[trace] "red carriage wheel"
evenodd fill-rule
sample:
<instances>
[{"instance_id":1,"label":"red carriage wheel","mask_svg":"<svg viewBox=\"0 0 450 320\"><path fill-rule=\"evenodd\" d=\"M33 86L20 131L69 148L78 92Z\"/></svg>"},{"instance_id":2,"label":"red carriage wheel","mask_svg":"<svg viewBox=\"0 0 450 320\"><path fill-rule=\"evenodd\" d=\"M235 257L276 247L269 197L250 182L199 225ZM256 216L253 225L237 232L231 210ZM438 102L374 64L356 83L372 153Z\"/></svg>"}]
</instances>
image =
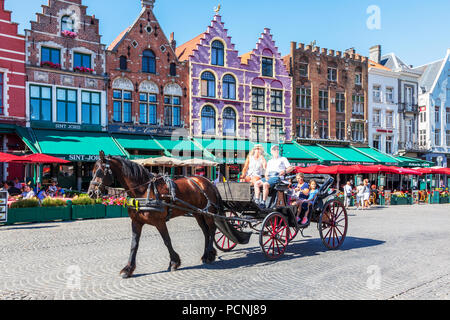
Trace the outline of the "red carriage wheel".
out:
<instances>
[{"instance_id":1,"label":"red carriage wheel","mask_svg":"<svg viewBox=\"0 0 450 320\"><path fill-rule=\"evenodd\" d=\"M326 205L323 211L320 216L319 223L318 225L319 229L320 236L324 245L329 249L334 250L339 248L343 243L345 239L347 233L348 225L348 219L347 212L344 206L341 202L337 201L332 201Z\"/></svg>"},{"instance_id":2,"label":"red carriage wheel","mask_svg":"<svg viewBox=\"0 0 450 320\"><path fill-rule=\"evenodd\" d=\"M237 245L238 244L234 242L227 237L218 229L217 228L214 240L215 246L220 250L224 252L229 252L233 250ZM233 226L233 227L237 229L241 227L240 226L239 222L236 222L231 220L229 221ZM226 212L226 216L229 217L237 217L237 215L231 212Z\"/></svg>"},{"instance_id":3,"label":"red carriage wheel","mask_svg":"<svg viewBox=\"0 0 450 320\"><path fill-rule=\"evenodd\" d=\"M263 222L262 229L260 235L260 246L266 257L271 260L275 260L283 256L287 247L289 241L290 235L289 226L287 221L285 217L281 214L276 212L267 216Z\"/></svg>"},{"instance_id":4,"label":"red carriage wheel","mask_svg":"<svg viewBox=\"0 0 450 320\"><path fill-rule=\"evenodd\" d=\"M296 237L298 233L298 229L295 227L289 227L288 232L289 232L288 237L288 241L291 242Z\"/></svg>"}]
</instances>

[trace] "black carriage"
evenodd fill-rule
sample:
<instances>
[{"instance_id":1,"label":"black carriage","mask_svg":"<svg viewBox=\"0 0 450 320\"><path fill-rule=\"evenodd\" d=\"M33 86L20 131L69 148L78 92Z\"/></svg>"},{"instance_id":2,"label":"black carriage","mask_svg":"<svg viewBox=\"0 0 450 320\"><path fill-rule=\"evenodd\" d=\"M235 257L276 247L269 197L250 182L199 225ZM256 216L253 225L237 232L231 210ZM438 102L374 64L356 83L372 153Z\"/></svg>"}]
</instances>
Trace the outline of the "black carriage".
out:
<instances>
[{"instance_id":1,"label":"black carriage","mask_svg":"<svg viewBox=\"0 0 450 320\"><path fill-rule=\"evenodd\" d=\"M281 182L270 191L267 209L261 209L255 202L253 198L253 191L251 185L247 183L237 183L231 182L219 183L217 186L225 206L226 217L216 217L215 221L218 228L215 239L215 244L218 249L227 252L232 250L239 244L245 244L249 242L251 234L259 234L259 244L266 257L271 260L275 260L283 256L288 245L293 239L313 222L316 223L322 242L330 250L338 249L343 243L347 234L348 224L347 212L343 204L336 198L336 192L329 189L335 180L327 175L305 175L305 180L314 179L320 187L315 199L306 202L307 209L290 204L290 192L288 184ZM307 225L300 225L297 218L302 216L307 212L309 213Z\"/></svg>"}]
</instances>

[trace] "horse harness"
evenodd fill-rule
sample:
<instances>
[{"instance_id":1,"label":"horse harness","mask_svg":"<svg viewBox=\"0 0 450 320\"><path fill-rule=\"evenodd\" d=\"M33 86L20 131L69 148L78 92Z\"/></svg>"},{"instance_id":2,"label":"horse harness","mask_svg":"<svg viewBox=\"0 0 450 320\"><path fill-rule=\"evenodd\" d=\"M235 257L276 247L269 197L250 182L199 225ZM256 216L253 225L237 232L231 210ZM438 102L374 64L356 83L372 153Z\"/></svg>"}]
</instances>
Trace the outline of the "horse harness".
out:
<instances>
[{"instance_id":1,"label":"horse harness","mask_svg":"<svg viewBox=\"0 0 450 320\"><path fill-rule=\"evenodd\" d=\"M204 209L200 209L176 197L176 192L177 186L173 180L167 175L160 176L155 176L148 182L147 199L133 199L137 202L135 204L139 211L146 211L163 212L167 206L168 214L165 221L169 221L172 217L174 208L188 212L186 214L201 213L211 214L208 210L213 206L217 211L220 207L212 202L206 193L195 180L189 177L183 177L190 181L203 195L207 201L207 205ZM162 179L168 189L169 193L167 194L161 194L158 190L158 181ZM153 191L154 199L150 199L150 191Z\"/></svg>"}]
</instances>

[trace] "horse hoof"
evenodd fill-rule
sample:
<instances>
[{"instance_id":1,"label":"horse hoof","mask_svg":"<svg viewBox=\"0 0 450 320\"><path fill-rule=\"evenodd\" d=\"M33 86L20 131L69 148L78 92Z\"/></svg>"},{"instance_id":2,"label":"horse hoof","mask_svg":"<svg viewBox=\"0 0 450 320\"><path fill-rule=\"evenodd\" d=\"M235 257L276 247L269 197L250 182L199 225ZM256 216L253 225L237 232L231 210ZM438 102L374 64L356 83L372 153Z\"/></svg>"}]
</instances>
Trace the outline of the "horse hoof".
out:
<instances>
[{"instance_id":1,"label":"horse hoof","mask_svg":"<svg viewBox=\"0 0 450 320\"><path fill-rule=\"evenodd\" d=\"M177 271L181 264L181 262L170 262L169 266L168 271L171 272Z\"/></svg>"},{"instance_id":2,"label":"horse hoof","mask_svg":"<svg viewBox=\"0 0 450 320\"><path fill-rule=\"evenodd\" d=\"M134 270L134 268L132 268L128 266L126 267L120 272L120 277L121 275L122 279L127 279L132 277Z\"/></svg>"}]
</instances>

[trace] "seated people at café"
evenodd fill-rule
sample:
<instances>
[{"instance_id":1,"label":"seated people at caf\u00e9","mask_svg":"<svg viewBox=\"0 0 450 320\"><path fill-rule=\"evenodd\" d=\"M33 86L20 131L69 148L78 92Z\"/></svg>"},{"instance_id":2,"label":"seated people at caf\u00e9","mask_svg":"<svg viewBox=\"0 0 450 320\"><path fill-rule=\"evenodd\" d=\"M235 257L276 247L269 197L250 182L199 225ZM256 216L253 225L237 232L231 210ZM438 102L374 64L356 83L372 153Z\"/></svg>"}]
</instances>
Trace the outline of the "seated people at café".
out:
<instances>
[{"instance_id":1,"label":"seated people at caf\u00e9","mask_svg":"<svg viewBox=\"0 0 450 320\"><path fill-rule=\"evenodd\" d=\"M19 180L18 178L15 178L14 182L14 186L15 188L20 190L20 188L21 190L23 186L22 184Z\"/></svg>"},{"instance_id":2,"label":"seated people at caf\u00e9","mask_svg":"<svg viewBox=\"0 0 450 320\"><path fill-rule=\"evenodd\" d=\"M299 221L301 225L306 225L308 222L309 214L312 207L312 203L319 191L317 187L317 184L315 180L311 180L310 183L309 188L309 194L307 199L305 200L299 200L297 203L299 207L299 209L301 208L302 210L298 210L299 214L303 211L305 212L304 216L301 222L300 222L300 218L301 217L297 216L297 221L298 223Z\"/></svg>"},{"instance_id":3,"label":"seated people at caf\u00e9","mask_svg":"<svg viewBox=\"0 0 450 320\"><path fill-rule=\"evenodd\" d=\"M282 181L281 177L285 178L284 177L292 172L296 169L288 163L290 162L284 157L280 157L280 153L279 146L276 145L271 148L272 159L268 161L267 166L265 173L265 178L262 180L264 189L263 194L263 203L259 206L263 209L265 209L267 204L266 203L269 193L270 189Z\"/></svg>"},{"instance_id":4,"label":"seated people at caf\u00e9","mask_svg":"<svg viewBox=\"0 0 450 320\"><path fill-rule=\"evenodd\" d=\"M52 181L52 184L48 187L47 192L47 194L51 197L56 197L57 195L58 189L56 181Z\"/></svg>"},{"instance_id":5,"label":"seated people at caf\u00e9","mask_svg":"<svg viewBox=\"0 0 450 320\"><path fill-rule=\"evenodd\" d=\"M40 182L37 182L37 184L35 188L34 187L34 192L37 196L38 199L42 201L43 200L47 197L47 194L44 188L42 188L42 186Z\"/></svg>"},{"instance_id":6,"label":"seated people at caf\u00e9","mask_svg":"<svg viewBox=\"0 0 450 320\"><path fill-rule=\"evenodd\" d=\"M35 197L36 195L34 191L33 191L29 185L26 185L24 188L23 199L31 199Z\"/></svg>"},{"instance_id":7,"label":"seated people at caf\u00e9","mask_svg":"<svg viewBox=\"0 0 450 320\"><path fill-rule=\"evenodd\" d=\"M264 174L267 164L266 160L263 155L264 150L262 145L254 145L256 146L252 149L247 158L242 172L241 181L249 183L253 185L255 193L255 202L260 205L260 198L261 188L263 184L261 180Z\"/></svg>"}]
</instances>

